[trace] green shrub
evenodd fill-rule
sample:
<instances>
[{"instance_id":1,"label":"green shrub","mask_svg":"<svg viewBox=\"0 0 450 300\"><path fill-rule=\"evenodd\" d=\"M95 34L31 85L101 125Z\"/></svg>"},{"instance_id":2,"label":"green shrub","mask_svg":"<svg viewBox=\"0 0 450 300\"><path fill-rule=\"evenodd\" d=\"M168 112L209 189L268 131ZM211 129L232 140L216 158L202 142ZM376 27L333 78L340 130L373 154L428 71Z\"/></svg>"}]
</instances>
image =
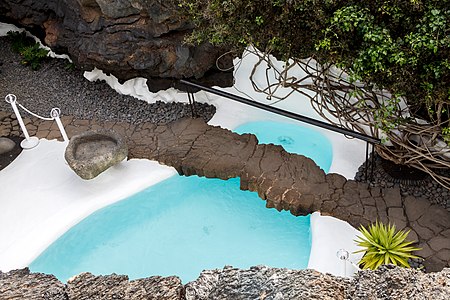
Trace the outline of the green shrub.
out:
<instances>
[{"instance_id":1,"label":"green shrub","mask_svg":"<svg viewBox=\"0 0 450 300\"><path fill-rule=\"evenodd\" d=\"M188 40L194 43L205 41L229 47L239 52L251 43L261 50L274 55L280 59L301 59L313 57L323 64L329 63L337 65L348 72L353 78L403 96L411 108L411 113L430 122L440 118L444 121L450 121L450 0L444 0L344 0L263 0L259 1L247 0L170 0L177 1L181 11L188 16L196 27Z\"/></svg>"},{"instance_id":2,"label":"green shrub","mask_svg":"<svg viewBox=\"0 0 450 300\"><path fill-rule=\"evenodd\" d=\"M8 30L7 35L11 43L12 50L17 53L21 53L19 52L25 47L29 45L30 45L30 38L26 36L25 32L9 31Z\"/></svg>"},{"instance_id":3,"label":"green shrub","mask_svg":"<svg viewBox=\"0 0 450 300\"><path fill-rule=\"evenodd\" d=\"M354 253L365 252L365 253L359 264L365 269L376 269L383 264L392 264L409 268L408 258L419 258L416 256L411 254L412 251L420 250L420 248L409 246L415 242L405 241L409 233L401 230L397 232L395 226L390 224L386 225L377 221L375 224L369 225L367 230L364 226L359 227L363 236L358 236L358 240L355 240L359 246L365 248Z\"/></svg>"},{"instance_id":4,"label":"green shrub","mask_svg":"<svg viewBox=\"0 0 450 300\"><path fill-rule=\"evenodd\" d=\"M33 70L37 70L41 67L41 63L47 56L48 50L40 48L40 45L31 38L26 36L25 32L17 32L9 31L7 34L11 41L12 45L12 50L17 53L19 53L22 57L21 63L24 65L29 65Z\"/></svg>"}]
</instances>

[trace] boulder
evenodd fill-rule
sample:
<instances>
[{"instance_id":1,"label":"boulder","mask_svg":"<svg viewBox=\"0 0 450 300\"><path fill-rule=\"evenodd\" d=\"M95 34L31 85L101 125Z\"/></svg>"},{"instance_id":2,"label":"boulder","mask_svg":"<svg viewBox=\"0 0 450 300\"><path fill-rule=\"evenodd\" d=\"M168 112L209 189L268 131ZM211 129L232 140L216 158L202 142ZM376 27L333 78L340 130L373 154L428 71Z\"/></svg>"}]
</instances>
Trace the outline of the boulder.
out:
<instances>
[{"instance_id":1,"label":"boulder","mask_svg":"<svg viewBox=\"0 0 450 300\"><path fill-rule=\"evenodd\" d=\"M54 275L50 275L39 273L30 273L29 268L18 270L13 270L7 273L2 273L0 270L0 299L4 300L15 299L30 299L67 300L66 288L64 284L59 281Z\"/></svg>"},{"instance_id":2,"label":"boulder","mask_svg":"<svg viewBox=\"0 0 450 300\"><path fill-rule=\"evenodd\" d=\"M0 137L0 155L4 154L5 153L9 152L14 149L15 145L15 142L8 138L4 137Z\"/></svg>"},{"instance_id":3,"label":"boulder","mask_svg":"<svg viewBox=\"0 0 450 300\"><path fill-rule=\"evenodd\" d=\"M94 178L112 166L120 162L126 158L128 153L128 149L125 141L121 136L110 130L103 130L90 131L74 136L70 140L65 152L65 158L72 170L73 170L82 178L87 180Z\"/></svg>"},{"instance_id":4,"label":"boulder","mask_svg":"<svg viewBox=\"0 0 450 300\"><path fill-rule=\"evenodd\" d=\"M180 278L173 276L166 277L154 276L130 281L127 275L118 275L114 274L102 276L96 276L89 273L82 273L68 280L67 285L67 295L69 300L92 299L127 299L169 300L184 300L183 293L183 286Z\"/></svg>"},{"instance_id":5,"label":"boulder","mask_svg":"<svg viewBox=\"0 0 450 300\"><path fill-rule=\"evenodd\" d=\"M176 84L177 79L184 78L198 79L205 84L228 86L232 86L232 72L219 72L216 66L216 59L227 50L218 48L206 43L197 46L187 45L184 41L186 36L192 31L193 25L180 11L175 1L133 0L110 1L104 0L68 0L64 1L50 0L22 1L5 0L0 2L0 22L13 22L17 25L24 27L43 39L44 43L57 53L67 53L79 68L90 71L95 67L117 77L121 82L136 77L143 77L148 79L147 83L151 92L167 88ZM232 64L232 59L228 56L220 60L222 69L229 68Z\"/></svg>"}]
</instances>

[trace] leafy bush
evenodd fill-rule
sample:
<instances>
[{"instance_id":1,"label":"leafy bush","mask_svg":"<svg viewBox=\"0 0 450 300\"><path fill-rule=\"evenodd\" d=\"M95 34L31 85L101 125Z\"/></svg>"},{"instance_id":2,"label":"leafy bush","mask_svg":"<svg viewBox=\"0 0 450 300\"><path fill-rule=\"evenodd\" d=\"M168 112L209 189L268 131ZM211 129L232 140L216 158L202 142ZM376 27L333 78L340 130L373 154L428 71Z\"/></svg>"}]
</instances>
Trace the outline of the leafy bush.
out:
<instances>
[{"instance_id":1,"label":"leafy bush","mask_svg":"<svg viewBox=\"0 0 450 300\"><path fill-rule=\"evenodd\" d=\"M26 36L25 32L17 32L9 31L7 34L11 41L12 45L12 50L17 53L19 53L22 57L21 63L24 65L30 65L33 70L37 70L41 67L41 63L47 56L48 50L40 48L40 45L31 38Z\"/></svg>"},{"instance_id":2,"label":"leafy bush","mask_svg":"<svg viewBox=\"0 0 450 300\"><path fill-rule=\"evenodd\" d=\"M444 122L450 119L450 0L328 0L324 1L310 0L181 0L171 0L179 2L179 7L189 16L196 27L189 41L195 43L206 41L219 45L223 45L236 49L238 56L247 45L251 44L284 60L288 58L299 59L313 57L323 63L335 64L350 72L353 78L390 90L392 94L400 95L406 98L413 114L431 121L439 119Z\"/></svg>"},{"instance_id":3,"label":"leafy bush","mask_svg":"<svg viewBox=\"0 0 450 300\"><path fill-rule=\"evenodd\" d=\"M265 53L286 61L286 70L297 64L304 69L305 59L312 58L319 63L319 69L310 68L308 74L317 79L313 88L296 78L286 84L286 76L278 76L278 86L291 87L298 92L313 91L317 97L310 98L319 114L326 118L328 113L337 119L332 124L365 133L369 129L371 134L389 143L377 146L376 150L383 158L419 169L428 173L443 186L450 189L450 177L436 170L450 168L450 160L446 154L449 149L440 147L442 139L450 146L450 0L233 0L166 0L170 2L177 2L181 13L189 17L195 27L187 42L192 43L207 42L233 50L238 57L247 46L252 45ZM343 81L334 78L328 71L331 66L336 66L344 72Z\"/></svg>"},{"instance_id":4,"label":"leafy bush","mask_svg":"<svg viewBox=\"0 0 450 300\"><path fill-rule=\"evenodd\" d=\"M355 240L359 246L363 247L364 249L354 252L366 252L360 262L360 264L365 269L376 269L383 264L392 264L405 267L409 267L408 258L419 258L411 254L412 251L420 250L420 248L409 246L415 242L405 241L409 232L400 231L396 232L395 225L388 224L387 225L377 222L368 226L368 230L361 225L360 230L363 236L358 236L358 240Z\"/></svg>"}]
</instances>

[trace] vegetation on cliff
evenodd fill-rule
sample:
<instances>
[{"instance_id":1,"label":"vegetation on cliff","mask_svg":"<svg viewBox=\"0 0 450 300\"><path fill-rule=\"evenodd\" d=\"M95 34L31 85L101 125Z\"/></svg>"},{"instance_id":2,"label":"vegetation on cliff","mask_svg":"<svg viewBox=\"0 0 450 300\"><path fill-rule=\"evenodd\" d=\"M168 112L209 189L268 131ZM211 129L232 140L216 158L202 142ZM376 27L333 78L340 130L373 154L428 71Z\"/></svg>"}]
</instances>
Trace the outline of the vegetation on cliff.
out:
<instances>
[{"instance_id":1,"label":"vegetation on cliff","mask_svg":"<svg viewBox=\"0 0 450 300\"><path fill-rule=\"evenodd\" d=\"M382 156L398 163L410 165L428 172L446 186L450 186L450 180L435 170L450 167L449 158L446 154L448 147L440 142L450 142L450 0L364 0L360 1L334 0L265 0L261 1L239 0L178 0L183 12L189 15L196 28L188 41L194 43L208 41L216 45L225 45L235 50L238 56L249 44L286 62L286 68L279 72L279 85L301 91L308 88L321 97L310 97L317 110L324 115L329 112L341 120L341 125L359 131L366 131L365 126L369 127L372 135L382 138L387 144L376 148ZM294 66L299 66L308 73L306 80L289 77L288 72ZM311 63L307 58L313 58L318 64ZM261 55L262 60L268 60L267 55ZM342 72L336 75L336 65ZM407 109L401 104L407 102Z\"/></svg>"}]
</instances>

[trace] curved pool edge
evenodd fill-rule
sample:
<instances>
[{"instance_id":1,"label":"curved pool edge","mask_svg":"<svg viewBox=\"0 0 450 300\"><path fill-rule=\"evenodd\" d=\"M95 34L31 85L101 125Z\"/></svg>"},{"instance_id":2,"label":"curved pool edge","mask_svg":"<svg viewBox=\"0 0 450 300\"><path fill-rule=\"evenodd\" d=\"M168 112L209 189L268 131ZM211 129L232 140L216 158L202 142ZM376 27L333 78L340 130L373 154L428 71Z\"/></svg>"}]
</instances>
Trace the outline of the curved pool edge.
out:
<instances>
[{"instance_id":1,"label":"curved pool edge","mask_svg":"<svg viewBox=\"0 0 450 300\"><path fill-rule=\"evenodd\" d=\"M240 134L251 133L255 135L258 140L259 144L272 144L281 146L287 153L298 154L312 159L318 167L322 169L326 173L328 173L333 160L333 145L328 137L314 127L300 122L292 122L265 120L263 121L254 121L244 123L233 129L233 132Z\"/></svg>"},{"instance_id":2,"label":"curved pool edge","mask_svg":"<svg viewBox=\"0 0 450 300\"><path fill-rule=\"evenodd\" d=\"M110 199L105 203L96 208L92 206L77 209L78 203L74 203L65 210L62 210L46 219L44 223L34 228L26 236L16 240L7 250L1 253L0 258L0 270L7 271L27 266L31 262L54 241L65 232L85 217L89 215L96 210L118 201L127 196L116 196L116 199ZM322 226L324 220L331 217L322 216L318 213L314 213L311 218L311 239L312 245L310 259L307 267L324 272L333 272L333 264L336 265L336 249L333 250L331 254L326 252L321 246L324 240L328 239L328 245L333 245L334 234L327 238L323 236L323 232L327 233L327 229ZM159 177L154 184L178 173L174 169L157 163L146 160L132 160L126 163L139 165L143 168L143 172L147 178L149 175L148 171L144 165L158 166L163 169L168 170L167 177L163 178ZM63 143L54 141L41 140L41 150L43 145L62 145ZM48 168L44 161L38 160L38 162L44 163L45 167ZM130 195L140 190L130 191ZM70 219L63 212L70 214ZM143 189L149 185L145 182ZM331 231L335 226L329 225ZM338 220L338 222L343 222L350 226L346 222ZM64 161L62 167L66 167ZM349 243L352 244L352 236ZM43 152L48 153L48 149Z\"/></svg>"},{"instance_id":3,"label":"curved pool edge","mask_svg":"<svg viewBox=\"0 0 450 300\"><path fill-rule=\"evenodd\" d=\"M361 249L354 241L361 233L347 222L330 216L323 216L318 212L314 212L311 216L310 220L311 236L311 250L308 265L308 269L313 269L322 273L329 273L338 276L347 277L351 277L357 270L347 262L344 270L344 263L338 258L337 253L341 248L349 252L349 260L356 264L362 257L362 253L352 253Z\"/></svg>"},{"instance_id":4,"label":"curved pool edge","mask_svg":"<svg viewBox=\"0 0 450 300\"><path fill-rule=\"evenodd\" d=\"M16 206L20 202L19 207L23 209L33 209L29 212L30 218L21 220L22 232L16 235L9 234L5 237L2 233L2 243L7 246L0 248L0 270L3 272L26 267L50 245L71 228L92 213L102 208L119 201L148 187L177 174L176 169L145 159L134 159L122 162L106 171L96 178L89 181L82 180L71 170L67 166L64 157L65 143L52 140L40 139L40 145L29 152L24 151L13 163L14 168L3 169L0 175L0 179L5 179L7 190L3 191L5 196L14 199ZM13 196L15 192L13 186L23 186L20 200ZM53 188L46 188L45 185L52 182L61 183ZM34 189L28 185L32 181L40 189ZM29 172L29 168L35 169L40 172ZM33 201L36 205L32 205L29 201Z\"/></svg>"},{"instance_id":5,"label":"curved pool edge","mask_svg":"<svg viewBox=\"0 0 450 300\"><path fill-rule=\"evenodd\" d=\"M239 190L239 177L232 180L211 179L195 176L176 176L168 179L94 213L72 228L42 253L29 267L34 272L52 273L63 281L78 273L87 271L97 275L114 273L127 274L131 280L151 276L165 276L176 275L186 282L194 280L203 269L221 268L229 264L243 269L258 265L264 265L281 268L306 269L308 263L311 243L310 226L310 216L297 217L286 211L280 212L266 208L265 204L256 193ZM198 254L196 259L177 261L183 257L195 258ZM141 258L130 262L127 257ZM179 243L184 244L183 249L179 248Z\"/></svg>"}]
</instances>

